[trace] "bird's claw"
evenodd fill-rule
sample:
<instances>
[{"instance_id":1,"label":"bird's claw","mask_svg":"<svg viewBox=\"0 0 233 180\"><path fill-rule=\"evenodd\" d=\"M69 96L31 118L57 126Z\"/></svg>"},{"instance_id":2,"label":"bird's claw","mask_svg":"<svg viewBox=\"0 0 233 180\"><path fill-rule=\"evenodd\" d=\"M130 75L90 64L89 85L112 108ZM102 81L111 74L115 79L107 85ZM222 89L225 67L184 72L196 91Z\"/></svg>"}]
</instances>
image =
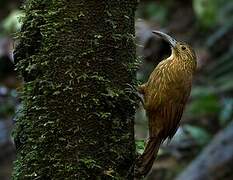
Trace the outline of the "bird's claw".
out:
<instances>
[{"instance_id":1,"label":"bird's claw","mask_svg":"<svg viewBox=\"0 0 233 180\"><path fill-rule=\"evenodd\" d=\"M134 69L138 71L139 70L140 70L142 65L139 63L135 64L134 65Z\"/></svg>"},{"instance_id":2,"label":"bird's claw","mask_svg":"<svg viewBox=\"0 0 233 180\"><path fill-rule=\"evenodd\" d=\"M125 88L126 92L133 93L140 101L143 105L144 107L144 99L143 95L139 93L137 88L133 85L127 83L127 85L126 83L127 87L126 90Z\"/></svg>"},{"instance_id":3,"label":"bird's claw","mask_svg":"<svg viewBox=\"0 0 233 180\"><path fill-rule=\"evenodd\" d=\"M138 92L136 87L130 84L126 84L127 86L125 89L126 92L130 93L134 93L134 94Z\"/></svg>"}]
</instances>

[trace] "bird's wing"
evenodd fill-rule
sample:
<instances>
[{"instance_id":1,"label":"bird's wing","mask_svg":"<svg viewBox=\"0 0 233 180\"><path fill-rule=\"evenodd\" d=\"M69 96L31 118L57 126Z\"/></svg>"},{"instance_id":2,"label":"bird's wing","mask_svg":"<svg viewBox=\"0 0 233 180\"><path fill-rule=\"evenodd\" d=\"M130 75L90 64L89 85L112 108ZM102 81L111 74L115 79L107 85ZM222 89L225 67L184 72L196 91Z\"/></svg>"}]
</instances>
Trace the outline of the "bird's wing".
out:
<instances>
[{"instance_id":1,"label":"bird's wing","mask_svg":"<svg viewBox=\"0 0 233 180\"><path fill-rule=\"evenodd\" d=\"M162 137L165 139L169 137L171 139L173 137L177 130L179 126L180 121L184 110L184 104L176 105L178 104L169 103L167 107L163 109L164 113L164 119L166 122L165 124L164 122L164 127L162 132Z\"/></svg>"},{"instance_id":2,"label":"bird's wing","mask_svg":"<svg viewBox=\"0 0 233 180\"><path fill-rule=\"evenodd\" d=\"M147 114L149 123L149 129L150 137L155 137L159 136L160 138L164 140L169 137L170 138L172 138L176 132L176 131L179 126L180 121L184 110L184 108L189 96L191 88L187 88L185 92L181 92L184 93L179 95L178 94L173 96L178 96L172 98L168 96L165 100L161 103L158 102L156 108L147 110Z\"/></svg>"},{"instance_id":3,"label":"bird's wing","mask_svg":"<svg viewBox=\"0 0 233 180\"><path fill-rule=\"evenodd\" d=\"M161 109L162 117L164 117L164 121L163 125L164 125L162 133L162 137L163 136L165 140L167 137L172 138L176 132L180 122L185 106L186 103L190 94L191 87L191 85L189 89L188 87L185 93L184 91L183 93L178 101L171 100L166 103Z\"/></svg>"}]
</instances>

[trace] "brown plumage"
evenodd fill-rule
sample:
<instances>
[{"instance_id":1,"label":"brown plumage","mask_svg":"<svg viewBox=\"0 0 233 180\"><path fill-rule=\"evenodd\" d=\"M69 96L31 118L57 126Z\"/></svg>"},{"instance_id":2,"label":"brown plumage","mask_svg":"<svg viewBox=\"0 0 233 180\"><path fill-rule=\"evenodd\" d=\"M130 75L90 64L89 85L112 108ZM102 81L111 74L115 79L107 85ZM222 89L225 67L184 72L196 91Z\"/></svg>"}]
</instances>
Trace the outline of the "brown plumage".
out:
<instances>
[{"instance_id":1,"label":"brown plumage","mask_svg":"<svg viewBox=\"0 0 233 180\"><path fill-rule=\"evenodd\" d=\"M148 81L142 85L138 88L139 93L143 95L144 105L148 119L149 127L149 140L147 144L144 152L139 158L136 164L135 169L135 177L145 176L150 170L156 157L160 145L164 140L168 138L172 138L176 131L179 125L180 120L186 103L190 94L192 84L193 74L196 68L196 57L194 52L192 48L188 45L186 43L178 42L166 34L158 31L154 31L154 33L162 38L167 41L170 45L172 49L172 53L170 57L160 62L151 74Z\"/></svg>"}]
</instances>

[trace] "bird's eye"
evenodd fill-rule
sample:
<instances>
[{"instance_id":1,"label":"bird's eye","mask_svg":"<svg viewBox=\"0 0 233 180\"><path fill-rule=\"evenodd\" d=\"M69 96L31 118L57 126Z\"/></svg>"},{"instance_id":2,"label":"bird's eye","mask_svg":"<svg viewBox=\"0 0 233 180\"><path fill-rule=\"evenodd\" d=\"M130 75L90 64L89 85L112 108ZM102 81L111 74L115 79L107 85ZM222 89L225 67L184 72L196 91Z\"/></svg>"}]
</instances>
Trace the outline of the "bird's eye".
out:
<instances>
[{"instance_id":1,"label":"bird's eye","mask_svg":"<svg viewBox=\"0 0 233 180\"><path fill-rule=\"evenodd\" d=\"M186 50L186 47L182 46L181 48L182 50Z\"/></svg>"}]
</instances>

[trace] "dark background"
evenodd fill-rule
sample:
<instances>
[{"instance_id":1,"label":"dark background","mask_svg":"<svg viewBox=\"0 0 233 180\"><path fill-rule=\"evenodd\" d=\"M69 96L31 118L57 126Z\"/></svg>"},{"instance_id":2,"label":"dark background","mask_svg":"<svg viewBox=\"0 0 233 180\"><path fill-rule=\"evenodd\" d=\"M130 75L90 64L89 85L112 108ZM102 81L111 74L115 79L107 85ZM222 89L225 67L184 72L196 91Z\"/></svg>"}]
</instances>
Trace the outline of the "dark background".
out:
<instances>
[{"instance_id":1,"label":"dark background","mask_svg":"<svg viewBox=\"0 0 233 180\"><path fill-rule=\"evenodd\" d=\"M230 0L176 0L178 1L166 0L162 1L157 0L153 1L141 1L138 7L136 19L137 60L139 63L139 69L137 75L137 79L141 82L146 81L154 67L165 57L169 56L170 52L169 45L151 34L151 30L162 30L168 33L177 39L185 41L191 44L194 48L197 54L198 60L198 69L195 76L194 83L190 99L187 106L182 119L181 126L171 142L165 142L159 152L158 159L154 165L152 172L147 178L164 180L181 179L233 179L233 173L230 172L233 166L233 127L232 123L233 111L233 11L233 2ZM20 29L20 17L24 14L19 10L21 1L5 0L1 0L0 3L0 179L7 179L11 173L12 161L15 155L15 150L10 132L14 123L14 116L15 112L20 106L16 89L21 87L22 82L16 78L16 73L14 69L12 56L13 50L17 41L17 33ZM147 138L147 122L143 110L140 106L136 114L136 130L137 148L139 153L143 151L144 145L144 139Z\"/></svg>"}]
</instances>

